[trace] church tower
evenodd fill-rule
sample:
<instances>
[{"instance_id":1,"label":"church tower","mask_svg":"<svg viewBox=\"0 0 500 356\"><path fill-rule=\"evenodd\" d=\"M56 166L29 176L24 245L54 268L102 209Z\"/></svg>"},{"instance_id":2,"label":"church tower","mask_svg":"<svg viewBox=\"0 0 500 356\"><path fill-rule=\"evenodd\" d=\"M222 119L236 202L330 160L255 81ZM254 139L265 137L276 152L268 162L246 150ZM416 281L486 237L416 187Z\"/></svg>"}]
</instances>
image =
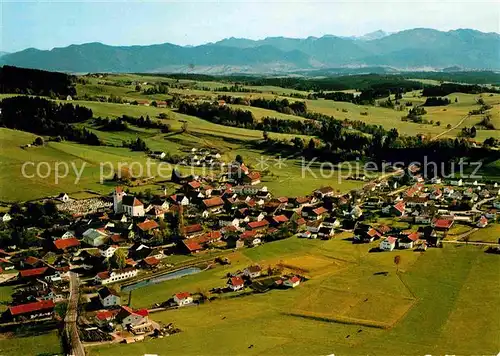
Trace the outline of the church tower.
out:
<instances>
[{"instance_id":1,"label":"church tower","mask_svg":"<svg viewBox=\"0 0 500 356\"><path fill-rule=\"evenodd\" d=\"M114 213L117 214L123 212L122 204L122 200L123 198L126 194L120 186L116 187L113 193L113 203Z\"/></svg>"}]
</instances>

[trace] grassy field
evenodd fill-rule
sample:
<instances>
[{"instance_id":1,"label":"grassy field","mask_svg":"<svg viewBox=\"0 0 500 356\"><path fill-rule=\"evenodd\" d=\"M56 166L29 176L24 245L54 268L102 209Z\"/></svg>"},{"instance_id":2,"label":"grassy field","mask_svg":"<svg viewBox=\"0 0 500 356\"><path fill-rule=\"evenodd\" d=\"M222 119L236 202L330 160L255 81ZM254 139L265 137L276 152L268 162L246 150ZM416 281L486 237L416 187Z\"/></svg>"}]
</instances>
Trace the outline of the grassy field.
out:
<instances>
[{"instance_id":1,"label":"grassy field","mask_svg":"<svg viewBox=\"0 0 500 356\"><path fill-rule=\"evenodd\" d=\"M0 201L30 200L65 192L69 194L89 190L107 194L112 190L110 184L100 184L101 162L106 177L111 166L116 169L119 162L131 167L136 162L146 167L147 156L142 152L133 152L126 148L103 146L91 146L67 142L49 142L43 147L21 148L25 145L34 141L36 135L14 130L0 128L1 147L0 152L0 160L5 168L0 175ZM260 139L255 137L251 140L238 140L206 133L189 132L185 133L161 134L152 130L131 130L123 132L97 132L107 144L121 145L122 140L128 140L140 137L144 139L151 149L165 151L174 154L183 154L181 149L193 147L211 147L219 149L227 162L233 160L237 154L241 154L248 165L258 170L270 169L271 173L263 177L263 182L275 195L307 195L320 186L330 185L343 191L347 191L359 187L361 182L342 179L340 175L347 176L349 172L325 170L325 175L321 176L319 166L313 166L311 171L302 169L302 161L294 157L285 158L280 167L275 153L267 153L259 148ZM64 163L69 164L69 171L67 176L56 181L55 166ZM151 172L154 177L158 175L158 162L151 162ZM183 167L180 171L200 174L202 170ZM162 172L169 180L171 169L166 166ZM21 174L25 162L34 163L24 167L26 175ZM81 179L77 181L77 172L83 169ZM36 174L36 167L40 167L41 176ZM59 175L66 170L60 166ZM145 168L143 176L147 176ZM157 190L162 187L152 187ZM51 170L49 175L48 166Z\"/></svg>"},{"instance_id":2,"label":"grassy field","mask_svg":"<svg viewBox=\"0 0 500 356\"><path fill-rule=\"evenodd\" d=\"M46 333L42 333L34 336L31 333L29 336L15 335L10 335L2 334L0 338L0 353L5 356L26 355L53 355L62 354L63 352L62 346L57 331L51 331Z\"/></svg>"},{"instance_id":3,"label":"grassy field","mask_svg":"<svg viewBox=\"0 0 500 356\"><path fill-rule=\"evenodd\" d=\"M90 355L133 355L159 352L190 355L203 354L208 355L233 354L239 355L284 354L290 355L319 354L492 354L497 352L500 342L497 331L500 312L495 308L482 307L484 302L491 306L499 302L500 290L498 275L492 265L499 265L496 256L485 254L482 249L471 246L447 246L442 249L433 249L421 254L410 251L401 251L390 253L368 253L370 245L352 245L340 238L331 241L301 240L292 238L232 255L233 265L216 269L135 291L132 302L134 306L146 306L157 297L167 299L175 292L200 290L223 285L225 272L239 269L251 263L297 265L310 269L310 280L289 291L272 291L268 293L221 300L173 311L154 313L151 318L167 323L172 322L183 331L175 336L129 345L111 345L87 349ZM396 273L392 260L397 253L401 256L400 274ZM465 330L472 329L474 337L463 338ZM390 272L387 276L374 274L382 271ZM387 330L380 327L391 325Z\"/></svg>"},{"instance_id":4,"label":"grassy field","mask_svg":"<svg viewBox=\"0 0 500 356\"><path fill-rule=\"evenodd\" d=\"M480 229L469 236L469 241L477 241L484 242L497 243L500 238L500 224L490 223L489 225L484 228Z\"/></svg>"}]
</instances>

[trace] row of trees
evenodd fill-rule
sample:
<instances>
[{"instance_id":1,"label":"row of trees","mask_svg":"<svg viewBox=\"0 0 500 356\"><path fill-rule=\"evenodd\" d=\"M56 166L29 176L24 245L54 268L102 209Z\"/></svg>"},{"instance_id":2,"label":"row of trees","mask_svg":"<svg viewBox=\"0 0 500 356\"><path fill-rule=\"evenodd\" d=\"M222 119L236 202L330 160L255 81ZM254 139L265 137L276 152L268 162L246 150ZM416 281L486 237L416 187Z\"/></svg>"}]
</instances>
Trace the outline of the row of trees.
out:
<instances>
[{"instance_id":1,"label":"row of trees","mask_svg":"<svg viewBox=\"0 0 500 356\"><path fill-rule=\"evenodd\" d=\"M423 89L422 95L427 97L446 96L452 93L457 93L457 92L469 94L477 94L489 92L494 93L500 93L500 90L490 87L483 86L479 85L469 85L454 83L444 83L438 86L428 86Z\"/></svg>"},{"instance_id":2,"label":"row of trees","mask_svg":"<svg viewBox=\"0 0 500 356\"><path fill-rule=\"evenodd\" d=\"M37 97L17 96L3 99L1 103L2 112L0 118L0 124L8 128L21 130L43 135L58 136L61 138L76 141L82 143L94 145L100 145L101 143L97 135L84 128L79 128L72 125L72 124L86 121L92 118L92 111L87 108L67 103L65 104L58 104L52 101Z\"/></svg>"},{"instance_id":3,"label":"row of trees","mask_svg":"<svg viewBox=\"0 0 500 356\"><path fill-rule=\"evenodd\" d=\"M76 96L76 90L74 86L75 77L64 73L46 71L34 69L21 68L5 65L0 68L0 93L10 93L34 95L66 97L67 95Z\"/></svg>"}]
</instances>

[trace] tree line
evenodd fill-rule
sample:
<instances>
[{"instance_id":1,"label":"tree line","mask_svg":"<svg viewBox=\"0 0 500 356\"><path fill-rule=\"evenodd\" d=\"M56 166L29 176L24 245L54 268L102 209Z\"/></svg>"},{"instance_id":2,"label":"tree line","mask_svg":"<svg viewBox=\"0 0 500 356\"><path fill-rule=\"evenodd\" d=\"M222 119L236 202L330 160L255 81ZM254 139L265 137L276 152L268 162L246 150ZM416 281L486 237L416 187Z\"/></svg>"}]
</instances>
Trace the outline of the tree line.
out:
<instances>
[{"instance_id":1,"label":"tree line","mask_svg":"<svg viewBox=\"0 0 500 356\"><path fill-rule=\"evenodd\" d=\"M64 73L44 71L35 69L22 68L5 65L0 68L0 93L8 93L23 94L45 96L54 96L65 97L69 95L73 96L76 95L76 90L74 85L76 77Z\"/></svg>"},{"instance_id":2,"label":"tree line","mask_svg":"<svg viewBox=\"0 0 500 356\"><path fill-rule=\"evenodd\" d=\"M470 94L477 94L489 92L492 93L500 93L500 90L490 87L479 85L469 85L454 83L444 83L438 86L428 86L423 89L422 95L428 97L440 97L449 95L456 92Z\"/></svg>"},{"instance_id":3,"label":"tree line","mask_svg":"<svg viewBox=\"0 0 500 356\"><path fill-rule=\"evenodd\" d=\"M5 127L34 133L42 135L56 136L65 139L92 145L100 145L101 143L98 136L84 128L75 127L72 124L84 122L92 118L92 110L81 106L68 103L60 104L38 97L17 96L3 99L0 104L2 111L0 117L0 125Z\"/></svg>"}]
</instances>

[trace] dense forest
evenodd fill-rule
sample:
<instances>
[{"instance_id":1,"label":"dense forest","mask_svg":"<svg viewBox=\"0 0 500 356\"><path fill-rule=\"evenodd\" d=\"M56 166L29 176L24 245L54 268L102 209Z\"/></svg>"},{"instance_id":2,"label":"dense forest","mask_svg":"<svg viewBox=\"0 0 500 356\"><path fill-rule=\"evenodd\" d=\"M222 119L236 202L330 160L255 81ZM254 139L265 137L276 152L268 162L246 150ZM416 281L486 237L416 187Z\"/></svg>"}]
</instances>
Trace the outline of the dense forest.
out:
<instances>
[{"instance_id":1,"label":"dense forest","mask_svg":"<svg viewBox=\"0 0 500 356\"><path fill-rule=\"evenodd\" d=\"M0 93L9 93L34 95L54 97L65 97L68 95L72 96L76 95L76 90L74 85L75 77L64 73L54 72L32 69L20 68L6 65L0 68Z\"/></svg>"},{"instance_id":2,"label":"dense forest","mask_svg":"<svg viewBox=\"0 0 500 356\"><path fill-rule=\"evenodd\" d=\"M6 98L0 103L2 111L0 117L0 125L8 128L21 130L38 134L51 136L83 143L94 145L99 145L100 141L96 135L84 128L77 128L71 124L83 122L92 118L92 110L81 106L68 103L60 104L38 97L16 96L17 97Z\"/></svg>"},{"instance_id":3,"label":"dense forest","mask_svg":"<svg viewBox=\"0 0 500 356\"><path fill-rule=\"evenodd\" d=\"M429 97L444 96L454 93L479 94L488 92L491 93L500 93L500 90L492 88L479 85L468 85L453 83L444 83L439 86L435 86L425 87L421 95Z\"/></svg>"},{"instance_id":4,"label":"dense forest","mask_svg":"<svg viewBox=\"0 0 500 356\"><path fill-rule=\"evenodd\" d=\"M443 106L447 105L451 103L450 99L449 99L445 97L428 97L423 105L424 106Z\"/></svg>"}]
</instances>

